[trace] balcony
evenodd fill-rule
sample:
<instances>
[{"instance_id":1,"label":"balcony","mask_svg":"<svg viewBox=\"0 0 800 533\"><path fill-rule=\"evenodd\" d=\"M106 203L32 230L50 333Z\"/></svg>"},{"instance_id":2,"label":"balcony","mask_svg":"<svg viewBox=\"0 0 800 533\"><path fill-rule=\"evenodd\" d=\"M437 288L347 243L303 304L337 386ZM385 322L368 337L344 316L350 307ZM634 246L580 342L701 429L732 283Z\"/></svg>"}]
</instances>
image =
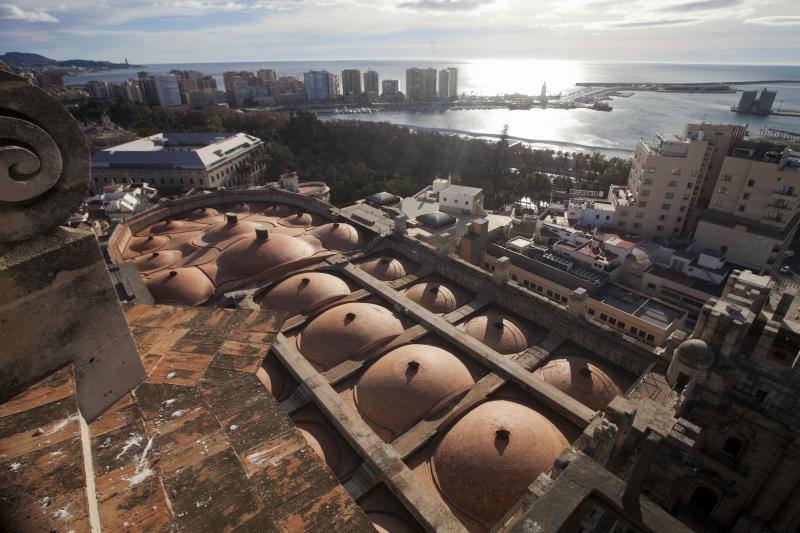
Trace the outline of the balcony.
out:
<instances>
[{"instance_id":1,"label":"balcony","mask_svg":"<svg viewBox=\"0 0 800 533\"><path fill-rule=\"evenodd\" d=\"M786 202L781 200L771 202L766 205L771 208L783 210L790 210L794 207Z\"/></svg>"},{"instance_id":2,"label":"balcony","mask_svg":"<svg viewBox=\"0 0 800 533\"><path fill-rule=\"evenodd\" d=\"M781 188L774 190L772 194L783 196L792 197L796 197L798 196L798 192L793 189L795 188L790 187L788 188Z\"/></svg>"}]
</instances>

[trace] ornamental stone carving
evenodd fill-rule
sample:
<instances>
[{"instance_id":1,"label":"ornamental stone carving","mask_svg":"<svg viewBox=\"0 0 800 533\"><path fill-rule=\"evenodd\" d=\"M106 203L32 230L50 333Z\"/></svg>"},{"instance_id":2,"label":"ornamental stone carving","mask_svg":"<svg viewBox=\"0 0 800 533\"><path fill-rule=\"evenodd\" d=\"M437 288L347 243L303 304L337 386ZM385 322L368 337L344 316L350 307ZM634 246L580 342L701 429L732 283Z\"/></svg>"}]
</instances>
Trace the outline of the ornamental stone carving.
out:
<instances>
[{"instance_id":1,"label":"ornamental stone carving","mask_svg":"<svg viewBox=\"0 0 800 533\"><path fill-rule=\"evenodd\" d=\"M90 153L82 130L67 110L57 101L13 72L0 61L0 242L14 242L23 241L63 223L86 194L90 175Z\"/></svg>"}]
</instances>

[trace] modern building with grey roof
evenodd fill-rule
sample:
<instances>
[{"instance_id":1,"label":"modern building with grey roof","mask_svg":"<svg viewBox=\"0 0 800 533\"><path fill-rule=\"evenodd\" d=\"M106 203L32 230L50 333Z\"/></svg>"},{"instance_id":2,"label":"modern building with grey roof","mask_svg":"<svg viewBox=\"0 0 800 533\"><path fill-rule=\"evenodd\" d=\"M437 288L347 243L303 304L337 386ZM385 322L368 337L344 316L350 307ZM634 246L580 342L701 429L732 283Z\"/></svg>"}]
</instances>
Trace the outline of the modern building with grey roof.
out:
<instances>
[{"instance_id":1,"label":"modern building with grey roof","mask_svg":"<svg viewBox=\"0 0 800 533\"><path fill-rule=\"evenodd\" d=\"M243 133L160 133L97 152L92 158L92 186L96 191L108 184L148 184L158 189L178 189L186 187L208 188L225 187L249 184L259 170L257 161L252 158L253 150L264 144L260 139Z\"/></svg>"}]
</instances>

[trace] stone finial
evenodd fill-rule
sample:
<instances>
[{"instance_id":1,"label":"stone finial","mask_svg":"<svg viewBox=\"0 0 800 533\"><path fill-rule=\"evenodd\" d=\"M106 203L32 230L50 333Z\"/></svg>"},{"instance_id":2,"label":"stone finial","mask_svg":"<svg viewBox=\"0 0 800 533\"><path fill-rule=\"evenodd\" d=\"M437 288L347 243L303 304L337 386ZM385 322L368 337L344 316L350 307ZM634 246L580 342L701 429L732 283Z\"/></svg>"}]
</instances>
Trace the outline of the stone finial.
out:
<instances>
[{"instance_id":1,"label":"stone finial","mask_svg":"<svg viewBox=\"0 0 800 533\"><path fill-rule=\"evenodd\" d=\"M90 152L81 128L66 109L57 101L23 78L16 75L0 61L0 158L0 242L21 242L63 223L87 193L90 176Z\"/></svg>"}]
</instances>

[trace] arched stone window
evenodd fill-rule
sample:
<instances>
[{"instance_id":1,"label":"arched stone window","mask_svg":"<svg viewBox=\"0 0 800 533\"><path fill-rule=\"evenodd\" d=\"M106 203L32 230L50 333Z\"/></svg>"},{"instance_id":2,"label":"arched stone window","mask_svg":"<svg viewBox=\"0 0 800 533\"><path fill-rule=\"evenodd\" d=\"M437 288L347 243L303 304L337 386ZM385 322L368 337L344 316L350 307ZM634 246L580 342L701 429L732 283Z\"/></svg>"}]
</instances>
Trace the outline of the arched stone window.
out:
<instances>
[{"instance_id":1,"label":"arched stone window","mask_svg":"<svg viewBox=\"0 0 800 533\"><path fill-rule=\"evenodd\" d=\"M718 498L715 492L706 486L697 486L694 490L688 504L690 508L703 517L709 517L718 502Z\"/></svg>"},{"instance_id":2,"label":"arched stone window","mask_svg":"<svg viewBox=\"0 0 800 533\"><path fill-rule=\"evenodd\" d=\"M734 458L738 458L740 454L744 447L744 443L739 439L735 437L730 437L726 439L726 440L722 448L723 452Z\"/></svg>"}]
</instances>

